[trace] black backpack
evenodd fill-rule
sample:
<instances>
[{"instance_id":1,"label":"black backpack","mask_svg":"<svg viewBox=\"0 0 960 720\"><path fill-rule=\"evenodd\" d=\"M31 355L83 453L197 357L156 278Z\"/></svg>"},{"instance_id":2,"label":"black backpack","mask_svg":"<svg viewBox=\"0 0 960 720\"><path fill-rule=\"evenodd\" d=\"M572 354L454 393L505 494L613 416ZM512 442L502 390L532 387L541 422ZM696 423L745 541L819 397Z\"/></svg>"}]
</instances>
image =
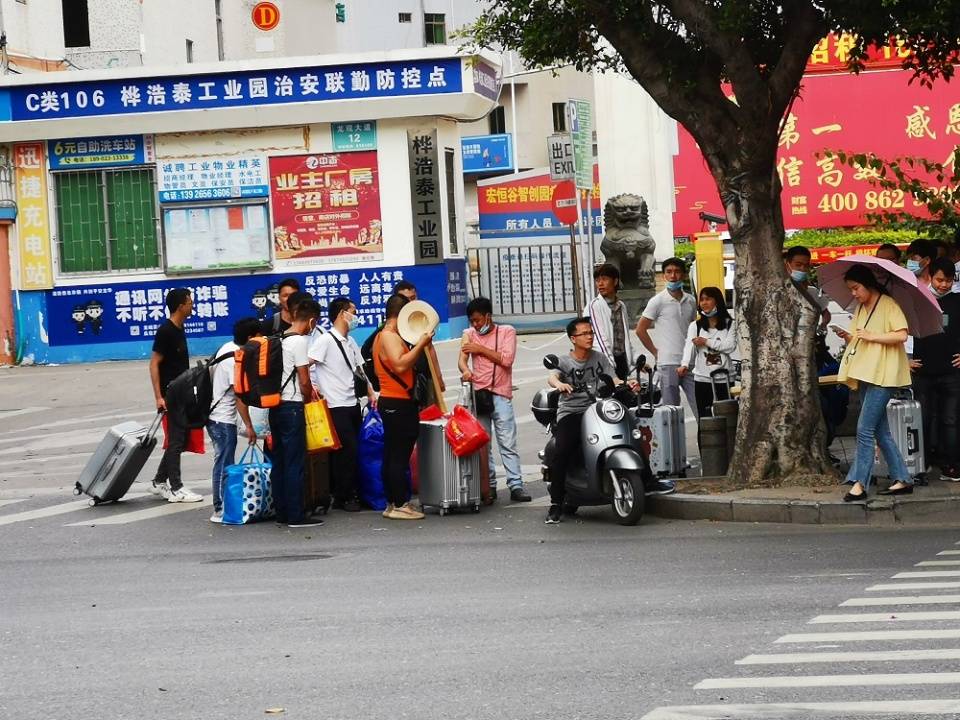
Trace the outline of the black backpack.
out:
<instances>
[{"instance_id":1,"label":"black backpack","mask_svg":"<svg viewBox=\"0 0 960 720\"><path fill-rule=\"evenodd\" d=\"M220 398L213 404L213 384L210 369L224 360L234 356L233 351L217 357L213 355L208 359L199 362L176 377L168 386L165 398L168 411L182 414L186 419L187 428L203 428L207 423L211 412L223 398Z\"/></svg>"},{"instance_id":2,"label":"black backpack","mask_svg":"<svg viewBox=\"0 0 960 720\"><path fill-rule=\"evenodd\" d=\"M370 385L374 391L379 392L380 388L379 378L376 373L373 358L373 346L376 338L383 326L381 325L366 339L361 348L361 357L363 361L363 370Z\"/></svg>"}]
</instances>

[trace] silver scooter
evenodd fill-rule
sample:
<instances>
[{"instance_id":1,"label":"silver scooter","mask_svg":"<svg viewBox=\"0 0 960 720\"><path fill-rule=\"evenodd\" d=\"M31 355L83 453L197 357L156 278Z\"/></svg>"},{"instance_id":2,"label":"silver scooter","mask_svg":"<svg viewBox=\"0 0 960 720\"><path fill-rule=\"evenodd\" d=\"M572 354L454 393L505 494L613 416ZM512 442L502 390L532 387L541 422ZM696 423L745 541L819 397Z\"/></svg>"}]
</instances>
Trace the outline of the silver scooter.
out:
<instances>
[{"instance_id":1,"label":"silver scooter","mask_svg":"<svg viewBox=\"0 0 960 720\"><path fill-rule=\"evenodd\" d=\"M595 394L584 380L582 371L576 371L571 379L562 375L560 379L573 386L575 392L586 392L592 400L591 407L584 413L581 432L582 462L567 470L566 476L564 513L573 514L579 506L611 505L621 525L635 525L643 515L645 500L645 481L652 478L648 463L634 445L634 427L625 404L614 397L613 378L601 374ZM560 392L555 389L541 389L533 398L531 409L538 422L551 430L555 427ZM540 454L544 479L549 482L549 468L556 449L553 434ZM549 370L556 370L560 362L555 355L547 355L542 363Z\"/></svg>"}]
</instances>

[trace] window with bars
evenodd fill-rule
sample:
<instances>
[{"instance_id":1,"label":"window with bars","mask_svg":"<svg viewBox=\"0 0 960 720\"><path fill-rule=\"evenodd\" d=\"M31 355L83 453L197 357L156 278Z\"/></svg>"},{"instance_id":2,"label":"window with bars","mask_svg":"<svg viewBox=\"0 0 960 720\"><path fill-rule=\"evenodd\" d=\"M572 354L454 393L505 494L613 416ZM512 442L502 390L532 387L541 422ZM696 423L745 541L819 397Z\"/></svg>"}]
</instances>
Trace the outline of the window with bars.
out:
<instances>
[{"instance_id":1,"label":"window with bars","mask_svg":"<svg viewBox=\"0 0 960 720\"><path fill-rule=\"evenodd\" d=\"M559 133L566 132L566 103L561 102L559 103L552 103L552 109L553 127L554 131Z\"/></svg>"},{"instance_id":2,"label":"window with bars","mask_svg":"<svg viewBox=\"0 0 960 720\"><path fill-rule=\"evenodd\" d=\"M159 269L160 265L157 220L156 195L153 169L135 168L55 173L55 195L61 273L72 273L102 271Z\"/></svg>"},{"instance_id":3,"label":"window with bars","mask_svg":"<svg viewBox=\"0 0 960 720\"><path fill-rule=\"evenodd\" d=\"M446 37L445 14L431 13L425 13L423 17L425 38L425 45L442 45L446 43Z\"/></svg>"}]
</instances>

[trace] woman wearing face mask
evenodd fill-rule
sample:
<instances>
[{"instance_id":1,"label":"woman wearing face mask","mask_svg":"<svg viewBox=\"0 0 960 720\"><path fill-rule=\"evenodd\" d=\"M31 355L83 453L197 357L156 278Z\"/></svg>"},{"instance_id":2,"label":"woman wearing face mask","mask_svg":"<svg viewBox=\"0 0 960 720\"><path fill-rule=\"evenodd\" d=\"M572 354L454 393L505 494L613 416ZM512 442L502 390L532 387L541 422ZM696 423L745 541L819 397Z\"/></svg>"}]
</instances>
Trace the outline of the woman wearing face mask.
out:
<instances>
[{"instance_id":1,"label":"woman wearing face mask","mask_svg":"<svg viewBox=\"0 0 960 720\"><path fill-rule=\"evenodd\" d=\"M857 304L851 322L851 333L835 327L835 332L848 343L840 365L838 380L860 391L862 404L857 426L857 451L845 481L853 486L843 497L845 502L866 500L875 460L875 447L879 445L894 482L884 494L896 495L913 493L913 482L902 456L891 434L887 417L887 405L896 389L910 385L911 379L904 343L908 333L908 323L899 305L882 290L874 273L863 265L854 265L844 275L845 282Z\"/></svg>"},{"instance_id":2,"label":"woman wearing face mask","mask_svg":"<svg viewBox=\"0 0 960 720\"><path fill-rule=\"evenodd\" d=\"M715 287L705 287L699 293L699 318L690 324L688 331L681 364L677 371L682 378L692 369L694 377L698 416L704 417L712 415L713 392L711 372L721 369L731 373L731 354L737 349L736 323L729 314L722 291Z\"/></svg>"}]
</instances>

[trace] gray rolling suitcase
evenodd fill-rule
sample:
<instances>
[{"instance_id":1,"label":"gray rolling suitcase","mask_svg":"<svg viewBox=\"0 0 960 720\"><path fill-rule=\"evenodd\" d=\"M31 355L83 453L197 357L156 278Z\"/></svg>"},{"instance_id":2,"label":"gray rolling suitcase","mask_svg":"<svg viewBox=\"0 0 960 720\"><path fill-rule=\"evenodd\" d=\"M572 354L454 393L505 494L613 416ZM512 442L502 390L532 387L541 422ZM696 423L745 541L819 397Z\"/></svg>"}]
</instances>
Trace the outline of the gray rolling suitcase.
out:
<instances>
[{"instance_id":1,"label":"gray rolling suitcase","mask_svg":"<svg viewBox=\"0 0 960 720\"><path fill-rule=\"evenodd\" d=\"M432 507L437 508L441 516L456 508L469 508L474 512L479 512L481 504L481 455L486 452L486 448L474 454L459 458L454 455L444 435L446 419L421 422L418 449L419 473L419 496L421 504L424 508Z\"/></svg>"},{"instance_id":2,"label":"gray rolling suitcase","mask_svg":"<svg viewBox=\"0 0 960 720\"><path fill-rule=\"evenodd\" d=\"M891 399L887 406L887 418L892 436L906 464L909 473L912 478L917 478L926 472L924 449L922 420L920 403L911 396ZM889 469L882 453L877 449L873 474L878 477L889 477Z\"/></svg>"},{"instance_id":3,"label":"gray rolling suitcase","mask_svg":"<svg viewBox=\"0 0 960 720\"><path fill-rule=\"evenodd\" d=\"M112 426L84 468L75 486L75 494L85 494L91 497L91 505L116 501L122 498L136 479L157 444L156 436L163 416L159 412L148 427L136 422L127 422Z\"/></svg>"}]
</instances>

